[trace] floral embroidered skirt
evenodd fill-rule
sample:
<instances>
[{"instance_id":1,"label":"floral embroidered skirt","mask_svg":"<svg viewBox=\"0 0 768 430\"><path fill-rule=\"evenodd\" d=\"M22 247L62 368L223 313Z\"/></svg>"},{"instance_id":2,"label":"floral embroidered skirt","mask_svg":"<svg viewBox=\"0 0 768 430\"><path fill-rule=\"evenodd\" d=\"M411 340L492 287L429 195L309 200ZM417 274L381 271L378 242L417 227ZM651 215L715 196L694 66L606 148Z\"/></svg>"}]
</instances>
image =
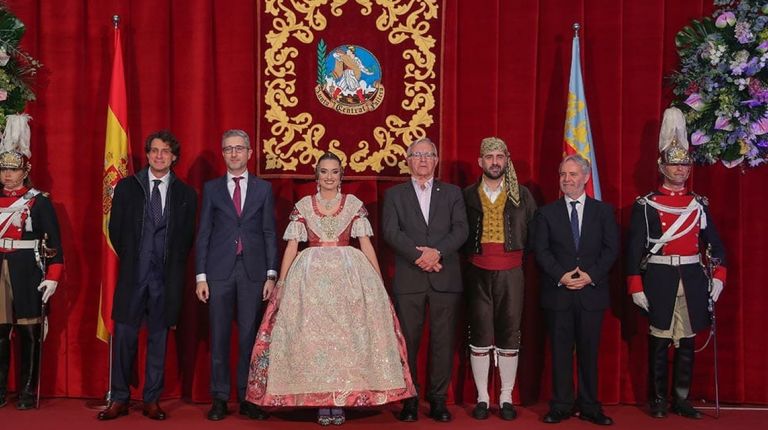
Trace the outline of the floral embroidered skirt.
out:
<instances>
[{"instance_id":1,"label":"floral embroidered skirt","mask_svg":"<svg viewBox=\"0 0 768 430\"><path fill-rule=\"evenodd\" d=\"M381 279L362 252L355 247L310 247L298 254L285 279L285 283L267 307L252 354L246 399L260 405L274 407L288 406L327 407L371 406L389 403L416 395L408 367L406 348L397 318Z\"/></svg>"}]
</instances>

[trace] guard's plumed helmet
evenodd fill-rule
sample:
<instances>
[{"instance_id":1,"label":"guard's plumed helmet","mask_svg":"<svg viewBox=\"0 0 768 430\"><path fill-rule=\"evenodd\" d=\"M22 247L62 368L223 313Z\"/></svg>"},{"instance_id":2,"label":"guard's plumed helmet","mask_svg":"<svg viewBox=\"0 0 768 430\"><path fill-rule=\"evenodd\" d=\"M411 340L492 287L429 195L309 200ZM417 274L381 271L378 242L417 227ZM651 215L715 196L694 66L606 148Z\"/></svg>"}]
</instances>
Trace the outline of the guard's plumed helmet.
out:
<instances>
[{"instance_id":1,"label":"guard's plumed helmet","mask_svg":"<svg viewBox=\"0 0 768 430\"><path fill-rule=\"evenodd\" d=\"M659 140L659 148L660 156L658 160L658 165L692 165L692 160L688 151L689 145L686 128L685 118L682 112L678 108L672 107L665 110L661 126Z\"/></svg>"}]
</instances>

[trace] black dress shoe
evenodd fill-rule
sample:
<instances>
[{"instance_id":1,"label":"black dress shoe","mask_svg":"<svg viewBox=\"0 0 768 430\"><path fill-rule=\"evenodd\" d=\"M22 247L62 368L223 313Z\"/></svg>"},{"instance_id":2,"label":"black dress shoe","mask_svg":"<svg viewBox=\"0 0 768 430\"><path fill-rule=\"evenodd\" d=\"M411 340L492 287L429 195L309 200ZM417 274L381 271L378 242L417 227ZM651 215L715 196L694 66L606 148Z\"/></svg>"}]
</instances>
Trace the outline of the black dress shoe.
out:
<instances>
[{"instance_id":1,"label":"black dress shoe","mask_svg":"<svg viewBox=\"0 0 768 430\"><path fill-rule=\"evenodd\" d=\"M207 415L208 420L217 421L224 419L228 413L227 406L227 402L224 400L214 399L212 405L212 406Z\"/></svg>"},{"instance_id":2,"label":"black dress shoe","mask_svg":"<svg viewBox=\"0 0 768 430\"><path fill-rule=\"evenodd\" d=\"M398 420L406 422L414 422L418 420L418 398L408 398L403 403L403 407L402 411L398 414Z\"/></svg>"},{"instance_id":3,"label":"black dress shoe","mask_svg":"<svg viewBox=\"0 0 768 430\"><path fill-rule=\"evenodd\" d=\"M30 393L24 392L20 392L16 405L16 410L28 410L34 408L36 403L35 399L35 395Z\"/></svg>"},{"instance_id":4,"label":"black dress shoe","mask_svg":"<svg viewBox=\"0 0 768 430\"><path fill-rule=\"evenodd\" d=\"M451 421L452 417L446 406L444 402L440 401L431 404L430 412L429 416L436 421L441 422L447 422Z\"/></svg>"},{"instance_id":5,"label":"black dress shoe","mask_svg":"<svg viewBox=\"0 0 768 430\"><path fill-rule=\"evenodd\" d=\"M478 420L486 420L489 416L489 410L487 402L479 402L475 407L472 412L472 417Z\"/></svg>"},{"instance_id":6,"label":"black dress shoe","mask_svg":"<svg viewBox=\"0 0 768 430\"><path fill-rule=\"evenodd\" d=\"M260 408L255 404L248 401L243 401L240 403L239 414L242 415L249 417L247 418L258 420L266 420L269 416L267 412Z\"/></svg>"},{"instance_id":7,"label":"black dress shoe","mask_svg":"<svg viewBox=\"0 0 768 430\"><path fill-rule=\"evenodd\" d=\"M511 403L504 402L500 410L500 417L504 420L510 421L515 419L517 417L517 413L514 407Z\"/></svg>"},{"instance_id":8,"label":"black dress shoe","mask_svg":"<svg viewBox=\"0 0 768 430\"><path fill-rule=\"evenodd\" d=\"M672 412L673 412L683 417L693 419L702 419L702 414L697 410L687 401L681 401L679 402L674 402L671 408Z\"/></svg>"},{"instance_id":9,"label":"black dress shoe","mask_svg":"<svg viewBox=\"0 0 768 430\"><path fill-rule=\"evenodd\" d=\"M589 413L581 412L578 417L582 420L586 420L598 425L612 425L613 421L610 417L606 416L603 412L599 410L593 413Z\"/></svg>"},{"instance_id":10,"label":"black dress shoe","mask_svg":"<svg viewBox=\"0 0 768 430\"><path fill-rule=\"evenodd\" d=\"M666 401L662 400L652 400L650 403L649 415L654 418L667 418L667 406Z\"/></svg>"},{"instance_id":11,"label":"black dress shoe","mask_svg":"<svg viewBox=\"0 0 768 430\"><path fill-rule=\"evenodd\" d=\"M549 424L560 423L561 421L569 419L571 415L570 412L563 411L552 409L550 409L547 414L543 418L543 422Z\"/></svg>"}]
</instances>

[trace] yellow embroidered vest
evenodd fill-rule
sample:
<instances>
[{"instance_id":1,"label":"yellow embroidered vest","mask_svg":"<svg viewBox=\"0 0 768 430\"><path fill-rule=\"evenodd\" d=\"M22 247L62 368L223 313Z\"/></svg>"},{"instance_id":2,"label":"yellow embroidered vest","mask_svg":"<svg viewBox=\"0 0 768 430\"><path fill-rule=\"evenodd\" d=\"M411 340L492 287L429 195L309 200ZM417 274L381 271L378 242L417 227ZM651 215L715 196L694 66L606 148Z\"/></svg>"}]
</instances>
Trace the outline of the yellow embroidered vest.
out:
<instances>
[{"instance_id":1,"label":"yellow embroidered vest","mask_svg":"<svg viewBox=\"0 0 768 430\"><path fill-rule=\"evenodd\" d=\"M504 209L507 198L507 193L503 189L493 204L481 187L478 190L483 211L483 221L481 243L504 243Z\"/></svg>"}]
</instances>

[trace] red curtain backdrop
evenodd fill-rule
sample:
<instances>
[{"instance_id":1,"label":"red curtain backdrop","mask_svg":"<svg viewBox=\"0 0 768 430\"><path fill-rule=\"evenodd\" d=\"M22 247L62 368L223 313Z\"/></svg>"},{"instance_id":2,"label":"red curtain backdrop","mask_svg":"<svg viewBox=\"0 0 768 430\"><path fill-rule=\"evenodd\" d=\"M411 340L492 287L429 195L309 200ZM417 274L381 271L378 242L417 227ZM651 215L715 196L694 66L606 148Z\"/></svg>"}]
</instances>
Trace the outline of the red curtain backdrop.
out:
<instances>
[{"instance_id":1,"label":"red curtain backdrop","mask_svg":"<svg viewBox=\"0 0 768 430\"><path fill-rule=\"evenodd\" d=\"M42 393L46 396L98 397L107 389L108 348L95 338L100 274L101 181L112 42L111 15L121 14L133 155L137 165L146 165L142 148L144 135L159 128L170 128L182 141L182 154L175 172L199 190L203 182L225 172L218 148L222 130L242 127L255 137L259 115L256 85L260 29L254 0L100 0L8 0L9 7L28 25L23 46L46 65L37 89L38 100L28 108L33 117L32 176L38 188L51 192L62 226L67 269L66 278L51 304L51 330L46 342ZM604 199L613 204L625 234L634 197L655 187L659 117L671 98L665 79L677 64L673 35L691 20L711 13L711 0L571 0L444 0L444 20L440 178L465 186L479 177L476 161L480 138L495 134L508 141L518 175L542 205L558 197L557 168L562 147L572 23L580 21L585 86ZM729 251L728 283L718 305L721 398L727 402L768 404L768 348L761 332L768 323L766 288L768 224L764 221L768 200L761 198L768 175L768 167L747 172L715 166L695 169L693 188L710 199L714 219ZM604 322L600 363L600 397L605 403L634 402L645 399L646 325L625 293L621 260L613 272L612 306ZM170 340L165 396L209 400L208 310L194 299L192 265L181 323ZM545 329L538 301L535 268L529 261L518 399L528 403L546 399L550 393ZM306 180L274 179L279 228L283 228L292 203L315 188ZM383 193L393 182L349 181L343 187L364 199L377 229ZM693 398L713 399L711 348L698 354ZM474 391L463 349L458 351L453 399L458 402L474 402ZM375 240L382 263L391 277L392 253L376 236Z\"/></svg>"}]
</instances>

